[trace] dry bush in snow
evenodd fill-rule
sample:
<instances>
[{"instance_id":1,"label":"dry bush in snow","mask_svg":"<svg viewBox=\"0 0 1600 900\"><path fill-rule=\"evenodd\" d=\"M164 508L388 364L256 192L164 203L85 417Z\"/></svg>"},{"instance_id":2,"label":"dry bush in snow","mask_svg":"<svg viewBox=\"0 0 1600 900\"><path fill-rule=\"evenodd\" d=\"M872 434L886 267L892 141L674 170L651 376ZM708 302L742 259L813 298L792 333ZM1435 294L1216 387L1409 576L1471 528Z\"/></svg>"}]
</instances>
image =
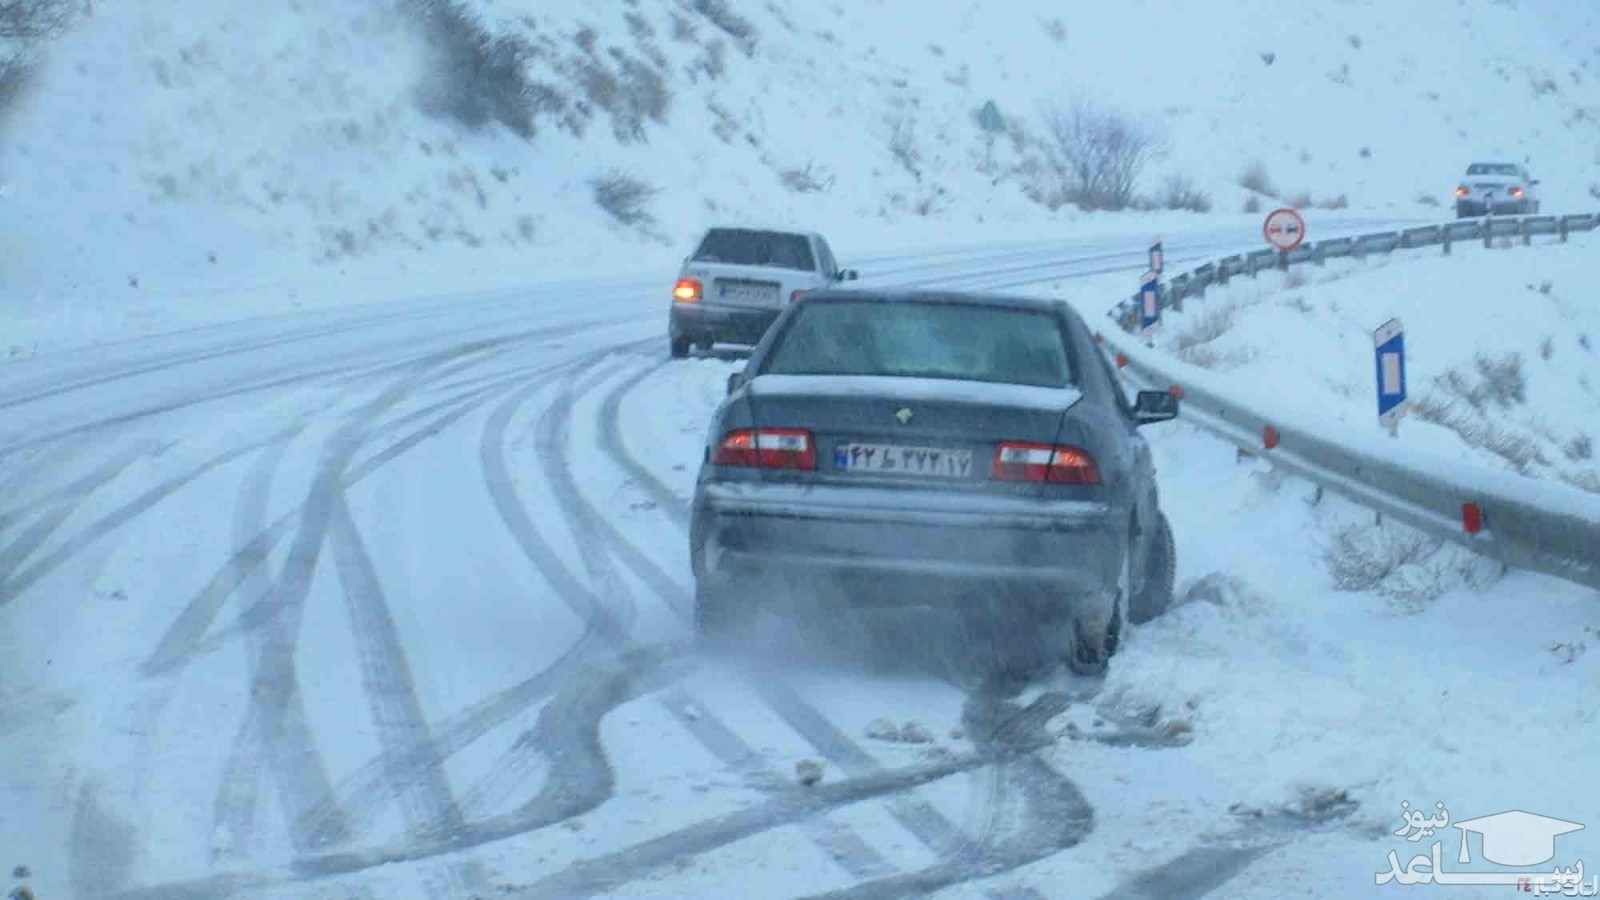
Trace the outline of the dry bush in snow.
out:
<instances>
[{"instance_id":1,"label":"dry bush in snow","mask_svg":"<svg viewBox=\"0 0 1600 900\"><path fill-rule=\"evenodd\" d=\"M747 56L753 55L758 35L752 23L732 10L726 0L686 0L686 5L695 12L704 17L719 29L733 38Z\"/></svg>"},{"instance_id":2,"label":"dry bush in snow","mask_svg":"<svg viewBox=\"0 0 1600 900\"><path fill-rule=\"evenodd\" d=\"M532 139L536 132L535 120L541 113L559 111L565 101L549 87L529 80L528 64L537 56L535 47L520 38L492 35L480 18L459 0L407 0L405 8L420 27L432 56L431 65L416 89L417 105L428 115L451 119L474 130L496 121L525 139Z\"/></svg>"},{"instance_id":3,"label":"dry bush in snow","mask_svg":"<svg viewBox=\"0 0 1600 900\"><path fill-rule=\"evenodd\" d=\"M1335 531L1323 550L1324 561L1337 589L1348 591L1374 591L1412 611L1417 610L1446 591L1459 587L1483 588L1501 572L1497 564L1405 526L1385 523L1381 525L1347 525Z\"/></svg>"},{"instance_id":4,"label":"dry bush in snow","mask_svg":"<svg viewBox=\"0 0 1600 900\"><path fill-rule=\"evenodd\" d=\"M802 168L790 168L779 172L780 182L789 190L798 193L815 193L830 191L835 179L831 174L826 175L815 169L814 162L809 162Z\"/></svg>"},{"instance_id":5,"label":"dry bush in snow","mask_svg":"<svg viewBox=\"0 0 1600 900\"><path fill-rule=\"evenodd\" d=\"M1207 214L1214 208L1210 195L1199 189L1188 176L1181 175L1168 176L1156 203L1163 208L1171 210L1184 210Z\"/></svg>"},{"instance_id":6,"label":"dry bush in snow","mask_svg":"<svg viewBox=\"0 0 1600 900\"><path fill-rule=\"evenodd\" d=\"M1043 115L1046 149L1067 200L1085 209L1120 210L1128 208L1134 199L1137 180L1145 167L1163 148L1163 139L1154 126L1136 118L1087 100L1080 100L1070 104L1047 107Z\"/></svg>"},{"instance_id":7,"label":"dry bush in snow","mask_svg":"<svg viewBox=\"0 0 1600 900\"><path fill-rule=\"evenodd\" d=\"M619 172L611 172L590 181L595 202L621 224L632 227L651 225L655 220L648 207L658 193L659 189L635 177Z\"/></svg>"},{"instance_id":8,"label":"dry bush in snow","mask_svg":"<svg viewBox=\"0 0 1600 900\"><path fill-rule=\"evenodd\" d=\"M1242 207L1242 211L1251 214L1258 213L1263 209L1259 196L1252 194L1245 202Z\"/></svg>"},{"instance_id":9,"label":"dry bush in snow","mask_svg":"<svg viewBox=\"0 0 1600 900\"><path fill-rule=\"evenodd\" d=\"M1277 197L1277 191L1271 180L1264 163L1256 161L1248 165L1241 173L1238 180L1240 186L1257 194L1273 197Z\"/></svg>"}]
</instances>

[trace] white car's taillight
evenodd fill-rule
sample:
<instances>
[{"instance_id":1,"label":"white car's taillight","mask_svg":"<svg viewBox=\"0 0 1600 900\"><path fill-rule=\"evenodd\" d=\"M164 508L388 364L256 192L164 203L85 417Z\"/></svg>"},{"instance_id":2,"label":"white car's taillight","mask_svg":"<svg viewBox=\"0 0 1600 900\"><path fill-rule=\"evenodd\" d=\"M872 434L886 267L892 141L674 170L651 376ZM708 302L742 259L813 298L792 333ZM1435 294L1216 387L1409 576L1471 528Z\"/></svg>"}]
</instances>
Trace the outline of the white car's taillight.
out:
<instances>
[{"instance_id":1,"label":"white car's taillight","mask_svg":"<svg viewBox=\"0 0 1600 900\"><path fill-rule=\"evenodd\" d=\"M1062 484L1098 484L1101 480L1097 465L1089 452L1074 446L1005 441L998 444L991 469L991 478L995 480L1057 483Z\"/></svg>"},{"instance_id":2,"label":"white car's taillight","mask_svg":"<svg viewBox=\"0 0 1600 900\"><path fill-rule=\"evenodd\" d=\"M678 302L689 303L698 302L702 296L702 286L699 280L688 278L681 278L676 283L672 293L674 300Z\"/></svg>"},{"instance_id":3,"label":"white car's taillight","mask_svg":"<svg viewBox=\"0 0 1600 900\"><path fill-rule=\"evenodd\" d=\"M803 429L777 428L737 429L726 433L715 448L712 461L715 465L779 469L815 470L816 466L815 444L811 432Z\"/></svg>"}]
</instances>

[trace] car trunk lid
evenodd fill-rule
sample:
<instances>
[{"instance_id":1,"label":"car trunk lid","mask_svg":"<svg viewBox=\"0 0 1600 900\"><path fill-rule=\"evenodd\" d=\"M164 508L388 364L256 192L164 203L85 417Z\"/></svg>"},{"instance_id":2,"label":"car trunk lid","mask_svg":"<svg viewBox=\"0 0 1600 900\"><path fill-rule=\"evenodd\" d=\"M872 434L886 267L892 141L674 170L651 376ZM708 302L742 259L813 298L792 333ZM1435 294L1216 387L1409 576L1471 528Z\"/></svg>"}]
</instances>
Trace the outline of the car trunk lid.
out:
<instances>
[{"instance_id":1,"label":"car trunk lid","mask_svg":"<svg viewBox=\"0 0 1600 900\"><path fill-rule=\"evenodd\" d=\"M816 288L819 276L814 273L768 266L752 266L722 263L710 264L693 264L685 269L684 276L702 282L703 302L714 305L769 309L780 309L787 305L794 291Z\"/></svg>"},{"instance_id":2,"label":"car trunk lid","mask_svg":"<svg viewBox=\"0 0 1600 900\"><path fill-rule=\"evenodd\" d=\"M811 472L786 471L773 477L880 487L891 484L931 490L977 490L1037 494L1043 490L1039 484L993 481L990 474L997 443L1003 440L1050 445L1056 441L1067 413L1083 396L1075 387L1057 388L909 377L861 376L761 375L748 382L747 397L758 428L799 428L813 433L817 468Z\"/></svg>"}]
</instances>

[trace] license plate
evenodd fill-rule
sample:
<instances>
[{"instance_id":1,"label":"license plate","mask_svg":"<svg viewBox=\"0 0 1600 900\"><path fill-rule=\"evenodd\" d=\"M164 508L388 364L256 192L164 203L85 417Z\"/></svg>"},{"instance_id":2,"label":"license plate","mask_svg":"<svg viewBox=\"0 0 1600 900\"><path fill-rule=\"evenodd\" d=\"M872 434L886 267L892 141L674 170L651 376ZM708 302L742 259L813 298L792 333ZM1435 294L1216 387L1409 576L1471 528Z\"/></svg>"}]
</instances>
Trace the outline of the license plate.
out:
<instances>
[{"instance_id":1,"label":"license plate","mask_svg":"<svg viewBox=\"0 0 1600 900\"><path fill-rule=\"evenodd\" d=\"M720 290L720 298L726 302L742 304L761 305L776 305L778 290L772 286L745 284L722 284Z\"/></svg>"},{"instance_id":2,"label":"license plate","mask_svg":"<svg viewBox=\"0 0 1600 900\"><path fill-rule=\"evenodd\" d=\"M842 471L898 474L927 477L950 478L967 478L972 474L973 455L971 450L950 449L864 443L843 443L835 447L835 467Z\"/></svg>"}]
</instances>

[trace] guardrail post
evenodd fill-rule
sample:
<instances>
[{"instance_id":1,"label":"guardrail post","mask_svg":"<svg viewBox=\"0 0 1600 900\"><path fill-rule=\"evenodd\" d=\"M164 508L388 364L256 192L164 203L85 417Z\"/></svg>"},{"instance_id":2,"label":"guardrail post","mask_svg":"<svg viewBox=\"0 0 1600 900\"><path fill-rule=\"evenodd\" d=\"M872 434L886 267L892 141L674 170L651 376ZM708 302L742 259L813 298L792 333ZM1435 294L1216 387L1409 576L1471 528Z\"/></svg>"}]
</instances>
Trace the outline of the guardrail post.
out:
<instances>
[{"instance_id":1,"label":"guardrail post","mask_svg":"<svg viewBox=\"0 0 1600 900\"><path fill-rule=\"evenodd\" d=\"M1312 246L1312 260L1314 264L1320 267L1325 265L1325 257L1323 244L1319 242Z\"/></svg>"},{"instance_id":2,"label":"guardrail post","mask_svg":"<svg viewBox=\"0 0 1600 900\"><path fill-rule=\"evenodd\" d=\"M1492 241L1494 232L1492 215L1487 215L1482 221L1481 228L1483 234L1484 246L1487 249L1492 249Z\"/></svg>"},{"instance_id":3,"label":"guardrail post","mask_svg":"<svg viewBox=\"0 0 1600 900\"><path fill-rule=\"evenodd\" d=\"M1441 230L1441 243L1444 256L1451 256L1451 230L1448 225Z\"/></svg>"},{"instance_id":4,"label":"guardrail post","mask_svg":"<svg viewBox=\"0 0 1600 900\"><path fill-rule=\"evenodd\" d=\"M1522 243L1525 247L1531 245L1531 229L1528 218L1525 215L1520 222L1520 227Z\"/></svg>"},{"instance_id":5,"label":"guardrail post","mask_svg":"<svg viewBox=\"0 0 1600 900\"><path fill-rule=\"evenodd\" d=\"M1289 267L1289 256L1287 251L1280 251L1278 257L1278 267L1280 271L1288 272Z\"/></svg>"},{"instance_id":6,"label":"guardrail post","mask_svg":"<svg viewBox=\"0 0 1600 900\"><path fill-rule=\"evenodd\" d=\"M1568 222L1567 217L1563 216L1558 219L1558 225L1559 243L1565 243L1568 241Z\"/></svg>"},{"instance_id":7,"label":"guardrail post","mask_svg":"<svg viewBox=\"0 0 1600 900\"><path fill-rule=\"evenodd\" d=\"M1221 286L1227 286L1229 279L1229 268L1225 259L1218 269L1218 279Z\"/></svg>"},{"instance_id":8,"label":"guardrail post","mask_svg":"<svg viewBox=\"0 0 1600 900\"><path fill-rule=\"evenodd\" d=\"M1407 231L1402 230L1397 233L1396 249L1410 249L1410 242Z\"/></svg>"}]
</instances>

